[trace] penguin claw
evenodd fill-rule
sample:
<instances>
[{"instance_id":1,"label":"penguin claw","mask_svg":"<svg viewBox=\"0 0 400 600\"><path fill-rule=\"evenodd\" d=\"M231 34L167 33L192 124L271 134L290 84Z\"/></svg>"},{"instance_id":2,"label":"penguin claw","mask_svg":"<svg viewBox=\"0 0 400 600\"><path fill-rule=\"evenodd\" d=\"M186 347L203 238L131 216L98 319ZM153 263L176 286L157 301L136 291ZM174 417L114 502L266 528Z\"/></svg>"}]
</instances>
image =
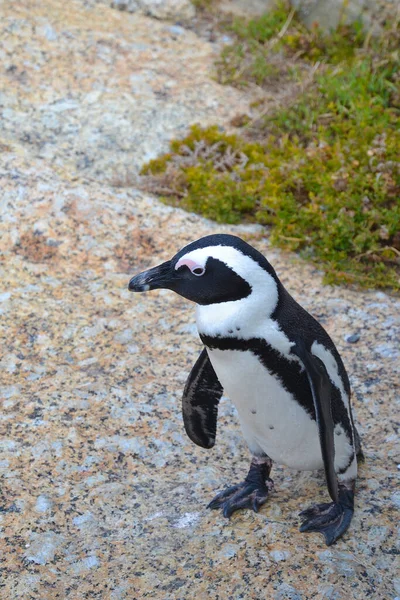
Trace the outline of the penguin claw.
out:
<instances>
[{"instance_id":1,"label":"penguin claw","mask_svg":"<svg viewBox=\"0 0 400 600\"><path fill-rule=\"evenodd\" d=\"M260 506L266 502L270 491L273 487L273 482L269 478L267 485L253 484L246 481L240 484L228 488L220 493L208 504L207 508L216 509L221 507L224 517L229 518L237 510L244 508L249 508L258 513Z\"/></svg>"},{"instance_id":2,"label":"penguin claw","mask_svg":"<svg viewBox=\"0 0 400 600\"><path fill-rule=\"evenodd\" d=\"M207 505L207 508L214 509L220 508L227 501L242 487L239 483L238 485L232 486L224 490L216 495L212 501Z\"/></svg>"},{"instance_id":3,"label":"penguin claw","mask_svg":"<svg viewBox=\"0 0 400 600\"><path fill-rule=\"evenodd\" d=\"M257 497L253 499L252 506L252 510L257 513L261 505L258 498Z\"/></svg>"},{"instance_id":4,"label":"penguin claw","mask_svg":"<svg viewBox=\"0 0 400 600\"><path fill-rule=\"evenodd\" d=\"M319 516L323 514L331 508L332 503L324 503L326 504L314 505L312 506L299 513L299 516L304 520Z\"/></svg>"},{"instance_id":5,"label":"penguin claw","mask_svg":"<svg viewBox=\"0 0 400 600\"><path fill-rule=\"evenodd\" d=\"M340 502L333 502L314 506L301 512L300 516L303 521L300 528L300 532L318 532L323 534L327 547L332 544L345 533L349 526L353 515L353 508Z\"/></svg>"}]
</instances>

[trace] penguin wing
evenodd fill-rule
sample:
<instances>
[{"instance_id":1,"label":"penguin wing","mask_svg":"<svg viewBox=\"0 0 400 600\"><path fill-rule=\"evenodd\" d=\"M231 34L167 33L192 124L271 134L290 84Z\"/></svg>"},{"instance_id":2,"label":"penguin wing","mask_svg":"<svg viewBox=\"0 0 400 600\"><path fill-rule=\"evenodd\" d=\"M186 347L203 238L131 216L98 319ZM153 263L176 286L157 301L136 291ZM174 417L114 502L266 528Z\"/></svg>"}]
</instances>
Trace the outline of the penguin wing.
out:
<instances>
[{"instance_id":1,"label":"penguin wing","mask_svg":"<svg viewBox=\"0 0 400 600\"><path fill-rule=\"evenodd\" d=\"M210 448L214 446L216 434L218 408L218 404L223 392L223 389L220 383L209 359L206 349L204 348L192 369L189 376L184 389L182 401L182 407L183 419L186 432L190 439L196 444L205 448Z\"/></svg>"},{"instance_id":2,"label":"penguin wing","mask_svg":"<svg viewBox=\"0 0 400 600\"><path fill-rule=\"evenodd\" d=\"M331 408L331 384L330 379L324 364L320 359L309 352L306 348L303 340L297 340L295 346L291 349L293 353L299 357L305 368L310 386L314 404L322 454L326 479L329 493L333 501L338 502L338 486L336 473L334 467L335 448L334 443L334 426Z\"/></svg>"}]
</instances>

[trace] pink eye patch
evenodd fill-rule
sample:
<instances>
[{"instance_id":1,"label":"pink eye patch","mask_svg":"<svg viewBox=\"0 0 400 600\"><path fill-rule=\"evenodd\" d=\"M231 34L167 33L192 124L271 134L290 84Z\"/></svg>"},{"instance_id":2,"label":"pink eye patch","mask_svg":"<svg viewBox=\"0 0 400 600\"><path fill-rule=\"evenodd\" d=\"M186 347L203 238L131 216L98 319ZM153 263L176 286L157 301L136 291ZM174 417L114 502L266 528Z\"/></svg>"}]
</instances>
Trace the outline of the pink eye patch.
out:
<instances>
[{"instance_id":1,"label":"pink eye patch","mask_svg":"<svg viewBox=\"0 0 400 600\"><path fill-rule=\"evenodd\" d=\"M175 266L175 270L177 270L181 267L183 266L187 266L193 274L198 276L203 275L205 270L203 266L195 261L192 260L187 258L182 258L177 262Z\"/></svg>"}]
</instances>

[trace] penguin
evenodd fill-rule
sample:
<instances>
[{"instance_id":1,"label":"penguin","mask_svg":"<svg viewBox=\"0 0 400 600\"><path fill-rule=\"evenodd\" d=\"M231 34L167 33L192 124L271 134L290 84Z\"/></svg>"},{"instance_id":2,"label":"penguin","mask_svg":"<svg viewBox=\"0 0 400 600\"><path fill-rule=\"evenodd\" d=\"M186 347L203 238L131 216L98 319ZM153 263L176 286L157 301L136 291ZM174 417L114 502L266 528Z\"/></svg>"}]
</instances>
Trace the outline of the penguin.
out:
<instances>
[{"instance_id":1,"label":"penguin","mask_svg":"<svg viewBox=\"0 0 400 600\"><path fill-rule=\"evenodd\" d=\"M239 237L214 233L184 246L172 259L133 277L129 283L129 291L140 292L164 288L175 292L196 304L196 319L199 336L204 346L187 379L182 398L182 412L186 433L194 443L204 448L211 448L215 445L218 405L224 392L235 405L245 440L252 455L249 471L244 481L220 492L207 506L212 509L221 509L224 516L229 518L237 509L248 508L257 511L267 500L274 486L270 474L274 462L299 470L324 469L327 489L332 502L314 505L300 513L302 532L320 532L329 547L347 531L353 515L358 456L362 458L360 439L354 424L351 407L349 379L338 351L324 328L303 308L296 302L282 284L270 263L260 252Z\"/></svg>"}]
</instances>

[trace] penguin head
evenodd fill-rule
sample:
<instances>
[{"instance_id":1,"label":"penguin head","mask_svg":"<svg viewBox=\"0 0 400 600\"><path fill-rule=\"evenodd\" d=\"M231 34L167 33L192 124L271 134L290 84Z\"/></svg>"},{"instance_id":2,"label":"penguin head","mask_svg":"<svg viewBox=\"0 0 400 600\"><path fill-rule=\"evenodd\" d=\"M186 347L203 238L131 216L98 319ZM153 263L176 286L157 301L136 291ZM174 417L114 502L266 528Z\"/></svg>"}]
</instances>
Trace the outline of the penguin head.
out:
<instances>
[{"instance_id":1,"label":"penguin head","mask_svg":"<svg viewBox=\"0 0 400 600\"><path fill-rule=\"evenodd\" d=\"M276 291L279 281L273 269L264 256L251 246L241 239L235 236L223 234L217 234L204 237L188 245L178 252L172 259L133 277L129 284L129 290L136 292L141 292L157 289L169 289L190 300L200 305L207 305L238 301L260 292L262 286L264 299L266 285Z\"/></svg>"}]
</instances>

